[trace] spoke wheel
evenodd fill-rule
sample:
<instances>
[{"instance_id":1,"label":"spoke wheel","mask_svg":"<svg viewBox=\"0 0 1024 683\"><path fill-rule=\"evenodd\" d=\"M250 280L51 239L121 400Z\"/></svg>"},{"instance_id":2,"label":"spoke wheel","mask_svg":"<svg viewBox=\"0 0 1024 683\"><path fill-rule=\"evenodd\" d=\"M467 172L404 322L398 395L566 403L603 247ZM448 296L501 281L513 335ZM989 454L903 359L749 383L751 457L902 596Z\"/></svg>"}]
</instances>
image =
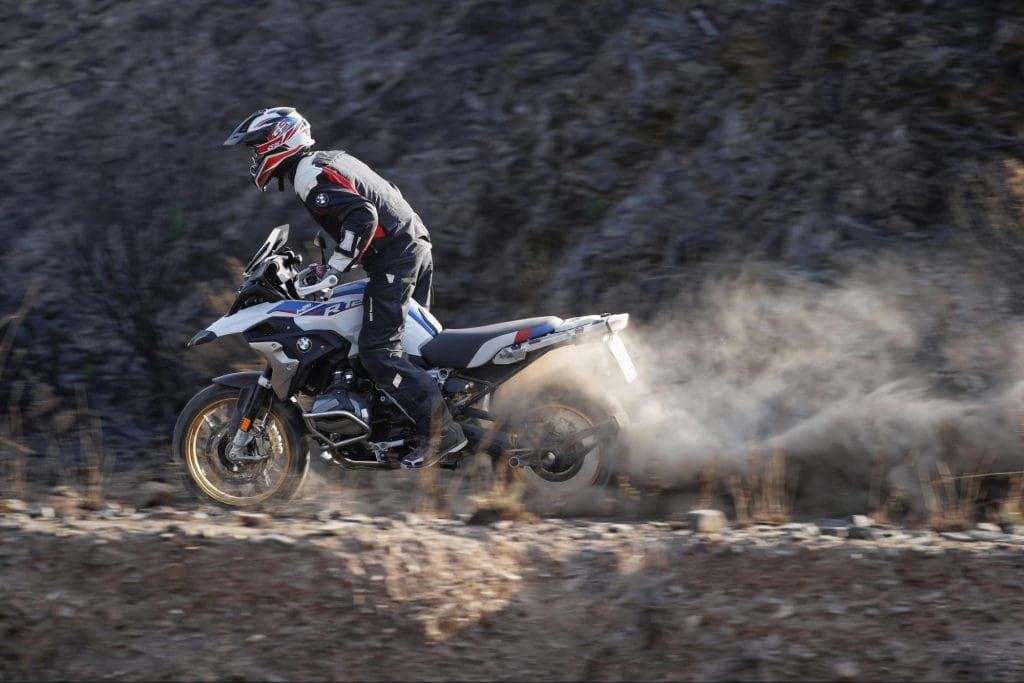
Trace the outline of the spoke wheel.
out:
<instances>
[{"instance_id":1,"label":"spoke wheel","mask_svg":"<svg viewBox=\"0 0 1024 683\"><path fill-rule=\"evenodd\" d=\"M506 431L512 436L509 452L495 465L501 471L522 482L523 501L532 511L542 514L581 514L597 509L604 497L600 492L614 482L622 446L616 438L599 443L580 457L568 457L557 452L566 439L613 416L623 425L625 419L623 411L611 401L587 395L569 386L549 385L507 392L496 397L495 413L507 415ZM530 464L515 468L508 467L508 458L517 453L528 458Z\"/></svg>"},{"instance_id":2,"label":"spoke wheel","mask_svg":"<svg viewBox=\"0 0 1024 683\"><path fill-rule=\"evenodd\" d=\"M573 481L576 486L592 486L601 474L602 467L600 446L593 449L582 458L570 459L555 455L551 450L572 435L594 425L593 421L581 411L560 403L549 403L531 411L523 419L519 433L520 445L538 450L542 464L522 469L522 475L528 484L544 488Z\"/></svg>"},{"instance_id":3,"label":"spoke wheel","mask_svg":"<svg viewBox=\"0 0 1024 683\"><path fill-rule=\"evenodd\" d=\"M253 426L253 437L244 452L252 460L232 461L228 456L236 427L235 408L239 390L215 385L196 395L179 417L175 432L175 451L183 462L185 484L197 495L225 507L253 507L280 498L291 498L301 486L308 468L308 453L300 451L295 429L276 405Z\"/></svg>"}]
</instances>

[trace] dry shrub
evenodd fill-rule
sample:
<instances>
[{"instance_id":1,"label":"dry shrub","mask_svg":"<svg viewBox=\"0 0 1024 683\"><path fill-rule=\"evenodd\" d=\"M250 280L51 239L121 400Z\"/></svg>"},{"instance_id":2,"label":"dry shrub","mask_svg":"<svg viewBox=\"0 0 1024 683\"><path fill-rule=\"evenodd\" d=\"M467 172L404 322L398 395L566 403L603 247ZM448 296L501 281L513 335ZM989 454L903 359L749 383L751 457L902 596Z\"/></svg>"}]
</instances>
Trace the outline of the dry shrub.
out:
<instances>
[{"instance_id":1,"label":"dry shrub","mask_svg":"<svg viewBox=\"0 0 1024 683\"><path fill-rule=\"evenodd\" d=\"M792 495L789 491L793 488L787 474L785 454L780 450L774 450L768 458L755 451L750 454L747 466L740 474L734 474L729 477L728 484L734 501L737 523L741 524L762 523L778 524L791 521L793 513Z\"/></svg>"},{"instance_id":2,"label":"dry shrub","mask_svg":"<svg viewBox=\"0 0 1024 683\"><path fill-rule=\"evenodd\" d=\"M983 476L978 473L954 477L945 462L937 462L936 467L940 478L921 482L928 513L928 526L939 531L970 529L974 524L976 515L976 504L980 493Z\"/></svg>"},{"instance_id":3,"label":"dry shrub","mask_svg":"<svg viewBox=\"0 0 1024 683\"><path fill-rule=\"evenodd\" d=\"M524 481L513 473L502 460L493 471L489 487L469 496L473 510L466 524L489 524L502 520L525 521L535 521L536 517L528 508L526 501L526 486ZM483 456L489 461L489 456Z\"/></svg>"},{"instance_id":4,"label":"dry shrub","mask_svg":"<svg viewBox=\"0 0 1024 683\"><path fill-rule=\"evenodd\" d=\"M998 522L1017 525L1024 524L1024 473L1015 473L1009 477L1007 492L1004 498L1000 501L998 511Z\"/></svg>"}]
</instances>

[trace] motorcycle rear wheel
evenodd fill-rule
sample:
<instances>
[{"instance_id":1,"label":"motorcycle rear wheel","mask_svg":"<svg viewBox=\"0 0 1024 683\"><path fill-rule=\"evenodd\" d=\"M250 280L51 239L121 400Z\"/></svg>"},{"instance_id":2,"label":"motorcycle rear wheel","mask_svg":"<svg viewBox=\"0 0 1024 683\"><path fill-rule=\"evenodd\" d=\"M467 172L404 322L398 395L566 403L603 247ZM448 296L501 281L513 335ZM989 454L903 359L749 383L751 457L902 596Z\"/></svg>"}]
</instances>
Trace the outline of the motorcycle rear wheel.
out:
<instances>
[{"instance_id":1,"label":"motorcycle rear wheel","mask_svg":"<svg viewBox=\"0 0 1024 683\"><path fill-rule=\"evenodd\" d=\"M297 494L305 480L309 467L309 451L305 449L294 416L290 414L285 405L275 401L264 418L253 427L254 437L246 453L261 456L262 460L238 463L231 462L227 457L237 424L235 412L239 389L212 384L195 395L183 409L176 423L172 447L175 460L183 465L183 481L186 488L196 497L226 508L252 508L273 502L290 500Z\"/></svg>"},{"instance_id":2,"label":"motorcycle rear wheel","mask_svg":"<svg viewBox=\"0 0 1024 683\"><path fill-rule=\"evenodd\" d=\"M596 509L601 489L614 482L621 448L617 438L613 437L595 447L579 459L572 461L556 461L512 469L513 476L523 484L523 501L533 510L543 513L576 513ZM517 445L529 448L542 442L561 442L577 432L595 425L613 416L623 425L625 412L611 401L592 398L571 387L549 386L515 398L515 407L510 414L506 428L516 436ZM501 467L507 466L509 456L504 456L497 465Z\"/></svg>"}]
</instances>

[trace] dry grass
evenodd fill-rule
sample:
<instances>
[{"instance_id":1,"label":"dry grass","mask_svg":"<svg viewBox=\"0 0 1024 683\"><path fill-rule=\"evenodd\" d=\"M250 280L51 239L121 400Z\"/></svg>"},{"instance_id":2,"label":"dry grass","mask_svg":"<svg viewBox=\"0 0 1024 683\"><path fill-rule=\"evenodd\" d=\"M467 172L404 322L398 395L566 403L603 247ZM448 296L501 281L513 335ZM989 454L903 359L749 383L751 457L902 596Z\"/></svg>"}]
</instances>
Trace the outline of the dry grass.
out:
<instances>
[{"instance_id":1,"label":"dry grass","mask_svg":"<svg viewBox=\"0 0 1024 683\"><path fill-rule=\"evenodd\" d=\"M533 521L537 517L527 508L524 497L525 491L525 484L520 478L512 476L504 476L500 470L495 477L492 486L487 490L469 497L475 509L467 520L467 524L489 524L499 520Z\"/></svg>"},{"instance_id":2,"label":"dry grass","mask_svg":"<svg viewBox=\"0 0 1024 683\"><path fill-rule=\"evenodd\" d=\"M82 505L88 509L100 509L105 502L104 489L105 474L108 470L104 453L102 426L98 415L92 415L89 410L85 387L79 384L76 391L78 407L80 444L85 463L84 492Z\"/></svg>"},{"instance_id":3,"label":"dry grass","mask_svg":"<svg viewBox=\"0 0 1024 683\"><path fill-rule=\"evenodd\" d=\"M70 416L70 426L77 425L82 457L85 461L84 470L68 468L61 458L62 450L52 434L46 435L50 444L42 461L47 478L55 478L58 485L74 491L82 491L82 506L95 510L104 503L104 473L108 468L104 454L102 430L100 417L89 412L84 385L76 387L77 411L66 411ZM38 399L37 394L41 387L28 380L6 380L11 393L7 396L6 415L0 422L0 477L5 495L17 498L29 498L32 494L31 487L39 482L31 481L30 460L39 455L25 437L25 417L22 406L28 392L30 401L46 403L46 398ZM18 329L33 305L39 288L38 283L33 281L29 286L18 309L0 320L3 335L0 341L0 379L3 377L9 359L13 357L16 366L23 349L15 349L15 340ZM33 416L30 402L29 419Z\"/></svg>"},{"instance_id":4,"label":"dry grass","mask_svg":"<svg viewBox=\"0 0 1024 683\"><path fill-rule=\"evenodd\" d=\"M1019 525L1024 524L1024 473L1017 473L1009 476L1007 494L999 503L997 515L997 522L1006 523Z\"/></svg>"},{"instance_id":5,"label":"dry grass","mask_svg":"<svg viewBox=\"0 0 1024 683\"><path fill-rule=\"evenodd\" d=\"M793 513L792 483L787 473L785 454L780 450L774 450L768 458L757 452L751 453L745 471L741 474L730 476L728 482L734 503L737 523L743 525L755 523L781 524L791 521Z\"/></svg>"},{"instance_id":6,"label":"dry grass","mask_svg":"<svg viewBox=\"0 0 1024 683\"><path fill-rule=\"evenodd\" d=\"M33 453L32 449L25 445L22 438L22 418L20 408L21 395L24 389L23 383L11 382L12 392L8 400L7 418L0 432L0 445L5 461L9 461L10 465L5 467L4 482L14 496L24 495L26 480L26 458ZM12 313L0 319L0 329L4 330L3 338L0 342L0 380L2 380L7 361L14 347L15 337L20 326L33 304L39 288L39 281L33 281L29 286L19 307Z\"/></svg>"},{"instance_id":7,"label":"dry grass","mask_svg":"<svg viewBox=\"0 0 1024 683\"><path fill-rule=\"evenodd\" d=\"M937 530L963 530L973 527L975 512L975 505L981 486L981 477L954 477L946 463L940 462L935 465L940 478L921 481L927 513L927 526Z\"/></svg>"},{"instance_id":8,"label":"dry grass","mask_svg":"<svg viewBox=\"0 0 1024 683\"><path fill-rule=\"evenodd\" d=\"M532 520L536 518L528 509L525 483L499 457L497 466L487 451L504 426L498 422L488 422L486 431L472 453L467 455L450 477L442 476L441 468L433 467L417 473L417 479L413 486L411 507L417 514L429 517L451 515L461 511L469 513L468 524L487 524L502 520ZM385 473L381 473L379 486L388 487L394 480ZM441 438L438 433L433 438Z\"/></svg>"},{"instance_id":9,"label":"dry grass","mask_svg":"<svg viewBox=\"0 0 1024 683\"><path fill-rule=\"evenodd\" d=\"M527 507L525 482L510 469L504 457L494 460L487 452L495 440L508 426L502 419L488 423L487 429L476 448L477 452L467 460L468 464L461 467L462 475L455 478L449 490L450 496L466 481L469 485L469 499L473 510L467 522L477 524L486 524L501 520L532 520L537 519Z\"/></svg>"}]
</instances>

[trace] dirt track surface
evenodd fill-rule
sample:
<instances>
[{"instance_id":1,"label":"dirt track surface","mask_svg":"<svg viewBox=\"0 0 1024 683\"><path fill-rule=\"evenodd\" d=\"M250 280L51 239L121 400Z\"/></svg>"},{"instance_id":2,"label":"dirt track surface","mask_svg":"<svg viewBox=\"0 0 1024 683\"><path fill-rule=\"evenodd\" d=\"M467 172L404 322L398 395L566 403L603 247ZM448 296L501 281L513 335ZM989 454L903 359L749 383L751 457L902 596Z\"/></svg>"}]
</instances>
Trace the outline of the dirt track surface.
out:
<instances>
[{"instance_id":1,"label":"dirt track surface","mask_svg":"<svg viewBox=\"0 0 1024 683\"><path fill-rule=\"evenodd\" d=\"M872 526L857 540L832 536L814 523L730 528L710 533L694 533L681 519L641 522L547 519L468 524L466 514L448 518L399 513L373 517L310 503L283 515L239 514L196 505L140 509L113 506L97 511L6 505L0 522L0 680L370 680L1019 680L1024 678L1021 572L1024 567L1024 536L981 530L954 535Z\"/></svg>"}]
</instances>

